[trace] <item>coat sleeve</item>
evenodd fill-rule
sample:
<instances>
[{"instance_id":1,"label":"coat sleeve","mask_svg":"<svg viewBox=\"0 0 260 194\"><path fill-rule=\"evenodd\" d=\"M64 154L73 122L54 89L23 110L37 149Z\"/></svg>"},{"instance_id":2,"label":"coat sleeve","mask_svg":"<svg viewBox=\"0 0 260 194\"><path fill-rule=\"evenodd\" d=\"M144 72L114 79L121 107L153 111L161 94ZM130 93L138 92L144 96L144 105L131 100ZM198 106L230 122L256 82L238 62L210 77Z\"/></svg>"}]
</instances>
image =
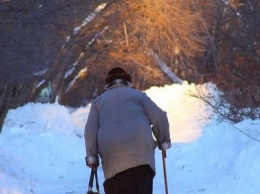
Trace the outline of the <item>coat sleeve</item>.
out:
<instances>
[{"instance_id":1,"label":"coat sleeve","mask_svg":"<svg viewBox=\"0 0 260 194\"><path fill-rule=\"evenodd\" d=\"M87 165L94 164L98 164L99 162L98 155L97 136L99 125L98 111L96 105L96 104L94 100L91 106L87 121L87 122L85 126L85 130L84 134L86 150L86 161Z\"/></svg>"},{"instance_id":2,"label":"coat sleeve","mask_svg":"<svg viewBox=\"0 0 260 194\"><path fill-rule=\"evenodd\" d=\"M169 124L167 115L165 111L164 111L159 107L144 93L143 96L143 104L145 112L152 126L153 133L158 144L159 149L164 150L169 149L171 146L171 142L169 128Z\"/></svg>"}]
</instances>

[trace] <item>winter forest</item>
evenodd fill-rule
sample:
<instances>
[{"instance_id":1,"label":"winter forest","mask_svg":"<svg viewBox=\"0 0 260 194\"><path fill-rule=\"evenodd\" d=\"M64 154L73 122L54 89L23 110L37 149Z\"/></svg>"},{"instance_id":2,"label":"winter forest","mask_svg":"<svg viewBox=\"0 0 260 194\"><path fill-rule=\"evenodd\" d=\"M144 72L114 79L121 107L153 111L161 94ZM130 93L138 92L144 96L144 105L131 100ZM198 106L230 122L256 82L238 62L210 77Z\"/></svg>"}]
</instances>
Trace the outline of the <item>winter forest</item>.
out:
<instances>
[{"instance_id":1,"label":"winter forest","mask_svg":"<svg viewBox=\"0 0 260 194\"><path fill-rule=\"evenodd\" d=\"M35 101L44 88L51 87L50 99L53 103L58 95L60 104L78 107L96 97L104 87L103 79L109 69L115 66L124 66L134 77L133 82L138 89L145 90L152 86L162 86L166 84L179 83L183 80L194 83L214 82L223 92L224 99L232 103L230 110L232 115L225 115L238 122L244 116L259 117L259 113L255 110L259 105L259 78L260 70L259 66L260 50L260 2L256 0L166 0L145 0L139 1L125 0L121 1L111 0L106 1L100 0L95 1L89 0L62 1L58 0L48 1L22 1L0 0L0 49L0 83L1 99L0 97L1 124L9 108L15 108L28 102ZM240 113L239 108L250 107L250 112Z\"/></svg>"},{"instance_id":2,"label":"winter forest","mask_svg":"<svg viewBox=\"0 0 260 194\"><path fill-rule=\"evenodd\" d=\"M0 0L0 145L4 146L2 135L10 132L8 126L17 125L24 126L27 121L13 119L14 110L27 107L31 103L66 107L76 112L89 105L94 98L101 94L104 87L104 79L108 71L114 67L122 67L132 75L133 84L138 90L147 91L154 87L161 88L172 85L177 93L179 87L192 87L192 92L188 96L206 104L218 117L218 123L229 122L233 125L238 125L249 120L256 124L246 133L240 130L241 134L260 145L259 131L260 107L260 0L254 0L119 0L29 0L25 1L7 0ZM215 92L205 94L204 90L196 89L213 84L217 91L217 101ZM0 190L1 194L1 166L0 161ZM58 107L58 112L67 115L62 110ZM193 103L186 103L187 107Z\"/></svg>"}]
</instances>

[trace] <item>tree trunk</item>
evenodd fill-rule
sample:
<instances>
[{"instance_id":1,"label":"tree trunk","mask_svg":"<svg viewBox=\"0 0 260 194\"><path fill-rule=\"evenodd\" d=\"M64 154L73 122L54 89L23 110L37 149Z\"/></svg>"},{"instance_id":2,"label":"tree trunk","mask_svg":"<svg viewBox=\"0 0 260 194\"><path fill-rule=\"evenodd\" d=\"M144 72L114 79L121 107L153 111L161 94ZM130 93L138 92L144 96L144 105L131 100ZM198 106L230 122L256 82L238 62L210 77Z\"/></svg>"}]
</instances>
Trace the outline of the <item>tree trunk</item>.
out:
<instances>
[{"instance_id":1,"label":"tree trunk","mask_svg":"<svg viewBox=\"0 0 260 194\"><path fill-rule=\"evenodd\" d=\"M4 121L7 115L8 111L8 109L6 105L4 105L0 112L0 134L1 134L4 123Z\"/></svg>"}]
</instances>

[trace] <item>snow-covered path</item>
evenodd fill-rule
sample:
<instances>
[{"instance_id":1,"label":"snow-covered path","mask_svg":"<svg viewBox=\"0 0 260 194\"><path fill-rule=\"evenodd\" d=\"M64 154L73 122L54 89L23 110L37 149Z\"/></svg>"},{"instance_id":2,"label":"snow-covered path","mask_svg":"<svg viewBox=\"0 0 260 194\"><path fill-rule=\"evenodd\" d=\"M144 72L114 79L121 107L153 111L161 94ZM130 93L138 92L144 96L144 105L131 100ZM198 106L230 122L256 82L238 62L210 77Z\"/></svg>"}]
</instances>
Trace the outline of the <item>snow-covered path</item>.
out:
<instances>
[{"instance_id":1,"label":"snow-covered path","mask_svg":"<svg viewBox=\"0 0 260 194\"><path fill-rule=\"evenodd\" d=\"M168 151L166 160L169 190L169 194L258 194L260 190L260 156L260 143L249 138L237 131L234 126L252 133L255 129L254 136L260 140L260 121L246 120L235 125L231 125L227 123L218 123L215 119L210 119L210 108L198 99L191 97L189 93L196 93L196 85L183 84L160 87L153 87L146 92L157 104L167 112L171 126L172 148ZM89 106L77 109L73 109L55 104L39 104L29 103L22 107L9 111L0 139L0 194L70 194L81 194L86 192L90 170L85 167L85 154L83 132L89 110ZM161 152L156 149L156 162L157 174L154 180L154 194L164 194L164 184ZM217 92L210 89L211 84L200 85L200 92ZM103 194L103 177L102 168L98 169L101 191Z\"/></svg>"}]
</instances>

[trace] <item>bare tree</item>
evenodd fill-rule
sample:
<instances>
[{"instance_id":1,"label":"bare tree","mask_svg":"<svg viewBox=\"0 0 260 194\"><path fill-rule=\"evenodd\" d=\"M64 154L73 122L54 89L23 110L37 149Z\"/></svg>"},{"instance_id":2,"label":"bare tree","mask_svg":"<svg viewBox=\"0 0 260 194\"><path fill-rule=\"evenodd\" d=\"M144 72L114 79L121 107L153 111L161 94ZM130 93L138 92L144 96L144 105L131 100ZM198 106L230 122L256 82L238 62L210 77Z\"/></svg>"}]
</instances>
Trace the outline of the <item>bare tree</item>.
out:
<instances>
[{"instance_id":1,"label":"bare tree","mask_svg":"<svg viewBox=\"0 0 260 194\"><path fill-rule=\"evenodd\" d=\"M93 4L97 4L101 1L97 1L86 4L85 0L65 1L47 1L43 0L37 1L30 0L28 1L0 1L0 88L0 129L2 125L9 108L14 108L28 102L33 101L39 92L48 84L49 80L50 71L48 70L53 62L59 56L59 49L64 42L65 37L68 32L76 26L78 21L86 16L92 10Z\"/></svg>"},{"instance_id":2,"label":"bare tree","mask_svg":"<svg viewBox=\"0 0 260 194\"><path fill-rule=\"evenodd\" d=\"M226 1L222 0L206 1L200 1L202 6L206 25L208 25L209 32L212 37L211 48L213 48L214 63L217 67L214 76L214 81L223 92L222 101L216 106L220 109L224 106L228 111L223 115L236 123L247 117L254 119L260 117L260 113L259 109L260 105L260 90L259 86L260 82L260 62L259 49L260 39L259 34L260 26L260 22L259 18L260 14L260 2L256 0L250 0L242 1L238 0L234 1ZM211 7L210 11L207 7Z\"/></svg>"},{"instance_id":3,"label":"bare tree","mask_svg":"<svg viewBox=\"0 0 260 194\"><path fill-rule=\"evenodd\" d=\"M192 64L192 60L203 53L208 35L203 33L205 26L200 25L201 15L190 2L178 0L173 2L162 0L158 1L146 0L138 1L128 0L122 1L111 1L102 5L104 7L99 11L91 14L96 16L87 21L84 21L86 25L76 28L77 32L70 35L68 41L62 51L62 56L53 65L58 69L53 72L60 72L60 77L56 73L53 77L56 81L61 103L65 103L76 90L86 77L77 75L80 71L87 68L87 74L97 81L97 88L89 84L85 85L84 89L90 91L100 93L104 84L100 82L104 77L108 69L116 65L123 66L133 74L133 80L138 89L145 89L153 85L162 85L191 77L190 75L196 71L196 65ZM164 63L164 69L159 65ZM74 76L79 76L75 82ZM59 78L65 77L67 78L63 80ZM63 63L64 67L58 65ZM101 72L99 67L103 67ZM70 76L65 76L69 72Z\"/></svg>"}]
</instances>

